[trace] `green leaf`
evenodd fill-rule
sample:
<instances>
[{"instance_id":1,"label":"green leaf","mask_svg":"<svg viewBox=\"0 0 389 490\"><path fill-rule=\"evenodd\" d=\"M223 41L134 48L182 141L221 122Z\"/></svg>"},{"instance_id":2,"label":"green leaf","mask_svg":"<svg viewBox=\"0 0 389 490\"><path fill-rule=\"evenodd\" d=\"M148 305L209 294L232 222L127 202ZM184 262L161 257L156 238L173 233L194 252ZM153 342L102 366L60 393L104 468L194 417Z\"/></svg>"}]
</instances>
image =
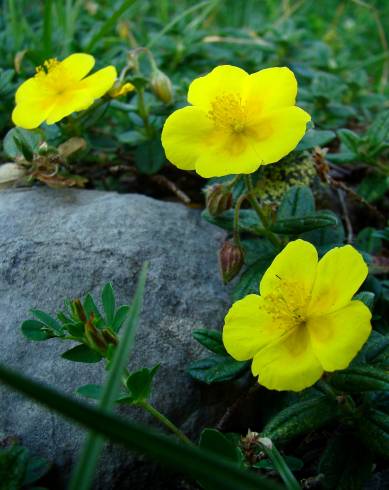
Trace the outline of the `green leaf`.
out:
<instances>
[{"instance_id":1,"label":"green leaf","mask_svg":"<svg viewBox=\"0 0 389 490\"><path fill-rule=\"evenodd\" d=\"M243 461L243 456L241 452L237 446L227 437L222 433L215 429L205 428L200 435L199 446L201 449L205 449L218 455L239 465L242 465Z\"/></svg>"},{"instance_id":2,"label":"green leaf","mask_svg":"<svg viewBox=\"0 0 389 490\"><path fill-rule=\"evenodd\" d=\"M277 221L292 218L299 218L311 214L315 212L315 205L312 192L309 187L303 186L293 186L285 194L277 212Z\"/></svg>"},{"instance_id":3,"label":"green leaf","mask_svg":"<svg viewBox=\"0 0 389 490\"><path fill-rule=\"evenodd\" d=\"M122 306L117 309L112 325L112 330L117 333L119 332L130 310L130 308L127 304Z\"/></svg>"},{"instance_id":4,"label":"green leaf","mask_svg":"<svg viewBox=\"0 0 389 490\"><path fill-rule=\"evenodd\" d=\"M373 452L386 458L389 458L389 415L379 410L370 409L359 419L358 430L358 435Z\"/></svg>"},{"instance_id":5,"label":"green leaf","mask_svg":"<svg viewBox=\"0 0 389 490\"><path fill-rule=\"evenodd\" d=\"M112 285L111 283L107 283L104 287L102 293L102 301L105 313L106 320L108 325L112 325L114 319L115 309L115 297Z\"/></svg>"},{"instance_id":6,"label":"green leaf","mask_svg":"<svg viewBox=\"0 0 389 490\"><path fill-rule=\"evenodd\" d=\"M356 133L348 129L342 129L338 130L337 134L342 143L350 153L354 153L356 156L359 152L359 146L361 142L361 140L360 136Z\"/></svg>"},{"instance_id":7,"label":"green leaf","mask_svg":"<svg viewBox=\"0 0 389 490\"><path fill-rule=\"evenodd\" d=\"M0 380L4 383L53 410L73 420L79 424L107 438L111 441L121 444L131 450L144 455L172 469L206 482L224 490L280 490L279 486L231 464L231 460L226 460L206 450L202 450L194 446L177 443L170 436L166 436L136 421L122 420L116 415L107 413L64 395L55 390L0 365Z\"/></svg>"},{"instance_id":8,"label":"green leaf","mask_svg":"<svg viewBox=\"0 0 389 490\"><path fill-rule=\"evenodd\" d=\"M301 151L305 150L312 149L319 146L323 146L333 140L336 136L335 132L329 130L325 130L309 129L305 134L303 138L296 148L297 151Z\"/></svg>"},{"instance_id":9,"label":"green leaf","mask_svg":"<svg viewBox=\"0 0 389 490\"><path fill-rule=\"evenodd\" d=\"M226 356L215 355L203 359L192 362L189 366L188 373L196 380L209 384L236 379L245 373L248 368L249 364L248 362L240 362Z\"/></svg>"},{"instance_id":10,"label":"green leaf","mask_svg":"<svg viewBox=\"0 0 389 490\"><path fill-rule=\"evenodd\" d=\"M267 423L262 433L263 436L269 438L274 442L283 444L296 437L320 428L326 425L337 417L338 413L338 407L335 401L324 395L320 395L311 399L297 402L282 410Z\"/></svg>"},{"instance_id":11,"label":"green leaf","mask_svg":"<svg viewBox=\"0 0 389 490\"><path fill-rule=\"evenodd\" d=\"M64 332L63 331L63 326L55 319L46 313L40 310L36 309L32 309L31 312L35 317L50 328L55 335L59 336L63 336Z\"/></svg>"},{"instance_id":12,"label":"green leaf","mask_svg":"<svg viewBox=\"0 0 389 490\"><path fill-rule=\"evenodd\" d=\"M298 471L302 469L304 465L304 463L301 459L291 456L284 456L285 461L289 468L293 471ZM253 465L253 468L266 470L270 471L274 471L275 467L271 459L261 459L261 460Z\"/></svg>"},{"instance_id":13,"label":"green leaf","mask_svg":"<svg viewBox=\"0 0 389 490\"><path fill-rule=\"evenodd\" d=\"M3 145L4 152L11 158L24 157L28 162L32 160L33 153L37 151L41 139L39 133L35 131L31 131L17 127L10 129L4 138Z\"/></svg>"},{"instance_id":14,"label":"green leaf","mask_svg":"<svg viewBox=\"0 0 389 490\"><path fill-rule=\"evenodd\" d=\"M99 353L91 349L87 346L83 344L79 344L63 353L61 357L68 360L75 362L90 363L96 363L100 361L102 357Z\"/></svg>"},{"instance_id":15,"label":"green leaf","mask_svg":"<svg viewBox=\"0 0 389 490\"><path fill-rule=\"evenodd\" d=\"M385 176L377 173L378 174L371 174L364 178L357 188L357 193L370 203L375 202L382 198L389 189L389 176Z\"/></svg>"},{"instance_id":16,"label":"green leaf","mask_svg":"<svg viewBox=\"0 0 389 490\"><path fill-rule=\"evenodd\" d=\"M384 391L389 390L389 374L384 370L377 367L369 366L355 366L343 371L338 371L331 375L328 382L337 389L350 393L354 393L368 391Z\"/></svg>"},{"instance_id":17,"label":"green leaf","mask_svg":"<svg viewBox=\"0 0 389 490\"><path fill-rule=\"evenodd\" d=\"M142 267L129 313L126 319L123 336L114 352L112 361L109 366L109 370L107 378L102 389L98 405L100 410L106 413L112 410L114 404L119 394L123 373L128 362L128 358L133 347L137 327L139 322L143 301L144 291L147 274L148 264L146 261ZM90 432L87 436L80 457L72 475L69 490L89 490L93 479L93 476L99 457L104 445L104 439L94 432Z\"/></svg>"},{"instance_id":18,"label":"green leaf","mask_svg":"<svg viewBox=\"0 0 389 490\"><path fill-rule=\"evenodd\" d=\"M98 384L87 384L82 386L81 386L76 389L76 393L81 396L92 399L97 400L101 399L102 390L103 386Z\"/></svg>"},{"instance_id":19,"label":"green leaf","mask_svg":"<svg viewBox=\"0 0 389 490\"><path fill-rule=\"evenodd\" d=\"M51 331L52 330L48 330L47 326L41 322L34 320L27 320L22 323L21 328L23 334L27 339L35 341L43 341L52 338L54 336Z\"/></svg>"},{"instance_id":20,"label":"green leaf","mask_svg":"<svg viewBox=\"0 0 389 490\"><path fill-rule=\"evenodd\" d=\"M209 350L217 354L227 355L222 339L222 334L220 331L216 330L200 329L196 329L192 334L195 340L199 341L198 342Z\"/></svg>"},{"instance_id":21,"label":"green leaf","mask_svg":"<svg viewBox=\"0 0 389 490\"><path fill-rule=\"evenodd\" d=\"M259 220L258 216L254 210L250 209L244 209L240 210L239 227L240 232L245 232L260 236L263 234L264 229L262 224ZM230 209L226 211L220 215L215 217L209 214L208 210L205 209L202 213L202 218L210 223L220 227L228 231L232 231L233 229L234 211Z\"/></svg>"},{"instance_id":22,"label":"green leaf","mask_svg":"<svg viewBox=\"0 0 389 490\"><path fill-rule=\"evenodd\" d=\"M375 294L371 292L367 291L365 291L359 293L353 297L353 300L357 300L362 302L371 310L373 309L374 303Z\"/></svg>"},{"instance_id":23,"label":"green leaf","mask_svg":"<svg viewBox=\"0 0 389 490\"><path fill-rule=\"evenodd\" d=\"M360 249L370 254L379 254L382 248L382 243L381 239L377 234L375 229L370 227L366 227L358 233L355 242L355 246Z\"/></svg>"},{"instance_id":24,"label":"green leaf","mask_svg":"<svg viewBox=\"0 0 389 490\"><path fill-rule=\"evenodd\" d=\"M274 233L292 235L297 235L309 231L329 226L336 226L338 223L338 217L333 212L322 210L309 215L308 214L299 218L290 218L277 220L270 228Z\"/></svg>"},{"instance_id":25,"label":"green leaf","mask_svg":"<svg viewBox=\"0 0 389 490\"><path fill-rule=\"evenodd\" d=\"M244 297L249 294L254 293L258 294L260 281L264 273L270 265L273 260L275 256L275 252L273 252L260 258L254 263L246 268L239 278L234 288L233 293L233 300L236 301Z\"/></svg>"},{"instance_id":26,"label":"green leaf","mask_svg":"<svg viewBox=\"0 0 389 490\"><path fill-rule=\"evenodd\" d=\"M86 314L88 318L93 314L95 318L101 318L102 316L91 295L92 294L87 294L84 300L83 305Z\"/></svg>"},{"instance_id":27,"label":"green leaf","mask_svg":"<svg viewBox=\"0 0 389 490\"><path fill-rule=\"evenodd\" d=\"M365 482L371 474L372 470L372 461L370 453L361 444L360 440L356 438L353 434L341 434L336 435L330 439L322 456L319 465L319 472L325 476L321 481L324 488L330 490L358 490L363 488Z\"/></svg>"},{"instance_id":28,"label":"green leaf","mask_svg":"<svg viewBox=\"0 0 389 490\"><path fill-rule=\"evenodd\" d=\"M157 173L164 165L166 160L164 152L161 144L160 139L153 139L139 145L135 148L134 154L134 158L136 166L140 172L147 175L151 175Z\"/></svg>"},{"instance_id":29,"label":"green leaf","mask_svg":"<svg viewBox=\"0 0 389 490\"><path fill-rule=\"evenodd\" d=\"M64 324L64 329L68 331L70 335L81 338L83 336L85 328L83 323L79 322L71 322Z\"/></svg>"},{"instance_id":30,"label":"green leaf","mask_svg":"<svg viewBox=\"0 0 389 490\"><path fill-rule=\"evenodd\" d=\"M40 479L47 474L51 467L50 462L43 458L34 456L29 458L24 476L23 485L30 485L36 482Z\"/></svg>"},{"instance_id":31,"label":"green leaf","mask_svg":"<svg viewBox=\"0 0 389 490\"><path fill-rule=\"evenodd\" d=\"M13 445L9 447L0 449L0 477L1 487L5 490L20 490L22 486L25 473L27 468L29 453L27 449L19 445Z\"/></svg>"},{"instance_id":32,"label":"green leaf","mask_svg":"<svg viewBox=\"0 0 389 490\"><path fill-rule=\"evenodd\" d=\"M126 385L130 393L130 399L131 403L135 403L147 400L150 397L153 379L160 366L159 364L150 369L148 368L143 368L135 372L131 373L128 377L126 381Z\"/></svg>"}]
</instances>

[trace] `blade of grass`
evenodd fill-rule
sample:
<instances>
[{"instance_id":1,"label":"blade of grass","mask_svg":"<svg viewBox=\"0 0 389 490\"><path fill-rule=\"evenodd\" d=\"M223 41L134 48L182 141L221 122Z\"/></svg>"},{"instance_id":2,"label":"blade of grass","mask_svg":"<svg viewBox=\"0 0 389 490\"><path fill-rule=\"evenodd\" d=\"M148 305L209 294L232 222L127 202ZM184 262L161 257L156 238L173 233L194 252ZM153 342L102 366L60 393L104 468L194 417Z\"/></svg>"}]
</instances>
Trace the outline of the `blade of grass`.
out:
<instances>
[{"instance_id":1,"label":"blade of grass","mask_svg":"<svg viewBox=\"0 0 389 490\"><path fill-rule=\"evenodd\" d=\"M103 24L99 30L95 34L84 48L85 52L90 52L98 41L108 33L109 31L116 23L121 16L136 0L125 0L121 5Z\"/></svg>"},{"instance_id":2,"label":"blade of grass","mask_svg":"<svg viewBox=\"0 0 389 490\"><path fill-rule=\"evenodd\" d=\"M131 306L128 314L123 326L124 333L115 352L103 390L99 404L99 408L103 411L107 412L111 411L117 398L121 382L122 374L127 365L130 352L134 344L135 333L139 322L143 300L148 265L146 262L142 268ZM104 445L104 438L93 431L87 435L81 454L74 472L69 486L69 490L88 490L91 486L96 466L100 455Z\"/></svg>"},{"instance_id":3,"label":"blade of grass","mask_svg":"<svg viewBox=\"0 0 389 490\"><path fill-rule=\"evenodd\" d=\"M188 445L179 444L170 438L153 430L142 424L128 420L123 422L117 415L107 413L64 395L29 378L0 365L0 381L15 389L49 408L98 433L114 442L121 444L133 451L143 454L164 465L194 478L207 482L225 490L281 490L279 486L240 468L229 461L214 454Z\"/></svg>"},{"instance_id":4,"label":"blade of grass","mask_svg":"<svg viewBox=\"0 0 389 490\"><path fill-rule=\"evenodd\" d=\"M206 0L185 10L173 18L171 22L170 22L158 33L147 43L147 48L151 48L157 42L182 19L196 11L204 8L211 3L215 3L216 0Z\"/></svg>"}]
</instances>

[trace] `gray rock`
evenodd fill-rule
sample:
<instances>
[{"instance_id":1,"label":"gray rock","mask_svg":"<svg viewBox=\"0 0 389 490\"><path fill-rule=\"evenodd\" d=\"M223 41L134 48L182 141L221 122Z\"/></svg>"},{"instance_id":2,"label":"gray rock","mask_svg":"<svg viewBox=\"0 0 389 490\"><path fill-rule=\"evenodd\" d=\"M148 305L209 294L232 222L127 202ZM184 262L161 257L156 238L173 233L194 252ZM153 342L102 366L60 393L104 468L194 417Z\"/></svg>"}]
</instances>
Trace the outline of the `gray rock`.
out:
<instances>
[{"instance_id":1,"label":"gray rock","mask_svg":"<svg viewBox=\"0 0 389 490\"><path fill-rule=\"evenodd\" d=\"M212 423L221 413L221 388L207 389L192 381L186 373L188 362L201 356L201 348L191 339L191 330L201 327L217 328L221 323L229 302L218 276L216 251L225 236L218 229L202 221L198 212L178 204L162 202L140 195L122 195L96 191L35 189L0 192L0 322L2 333L0 348L0 362L70 394L79 386L88 383L100 383L105 378L102 365L79 364L61 359L60 354L72 346L59 341L29 342L20 333L20 323L30 317L28 309L36 307L55 314L65 298L80 297L89 292L97 296L105 283L112 280L120 304L128 302L134 291L135 281L144 260L150 261L143 313L137 336L135 350L129 364L130 369L162 363L156 378L153 403L189 434L196 437L202 425ZM84 431L8 389L0 391L0 433L19 436L30 450L53 461L59 469L55 476L55 489L62 488L83 441ZM149 463L108 445L95 488L174 488L172 482L167 486L160 474ZM126 415L151 423L150 419L138 410L129 408Z\"/></svg>"}]
</instances>

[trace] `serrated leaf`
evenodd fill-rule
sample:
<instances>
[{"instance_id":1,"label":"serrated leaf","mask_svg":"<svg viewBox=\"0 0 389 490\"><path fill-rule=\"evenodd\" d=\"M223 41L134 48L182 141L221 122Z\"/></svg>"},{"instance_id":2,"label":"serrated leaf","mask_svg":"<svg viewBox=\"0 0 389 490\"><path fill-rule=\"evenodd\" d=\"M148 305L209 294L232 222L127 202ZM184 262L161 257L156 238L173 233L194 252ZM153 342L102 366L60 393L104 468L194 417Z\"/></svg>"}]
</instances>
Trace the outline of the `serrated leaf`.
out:
<instances>
[{"instance_id":1,"label":"serrated leaf","mask_svg":"<svg viewBox=\"0 0 389 490\"><path fill-rule=\"evenodd\" d=\"M104 308L105 316L108 325L112 325L114 319L115 309L115 297L112 285L111 283L107 283L104 287L102 293L102 303Z\"/></svg>"},{"instance_id":2,"label":"serrated leaf","mask_svg":"<svg viewBox=\"0 0 389 490\"><path fill-rule=\"evenodd\" d=\"M215 355L203 359L192 362L189 366L188 373L196 380L209 384L236 379L242 375L249 367L249 362L240 362L226 356Z\"/></svg>"},{"instance_id":3,"label":"serrated leaf","mask_svg":"<svg viewBox=\"0 0 389 490\"><path fill-rule=\"evenodd\" d=\"M336 402L328 397L320 395L311 399L298 402L284 409L280 412L268 422L263 430L262 435L269 438L276 443L285 443L294 438L320 428L326 425L337 417L338 413L338 407Z\"/></svg>"},{"instance_id":4,"label":"serrated leaf","mask_svg":"<svg viewBox=\"0 0 389 490\"><path fill-rule=\"evenodd\" d=\"M68 360L75 362L90 363L96 363L100 361L102 357L99 353L91 349L84 344L80 344L64 352L61 357Z\"/></svg>"},{"instance_id":5,"label":"serrated leaf","mask_svg":"<svg viewBox=\"0 0 389 490\"><path fill-rule=\"evenodd\" d=\"M196 329L192 334L195 340L199 341L198 342L209 350L217 354L227 355L222 339L222 334L220 331L216 330L200 329Z\"/></svg>"},{"instance_id":6,"label":"serrated leaf","mask_svg":"<svg viewBox=\"0 0 389 490\"><path fill-rule=\"evenodd\" d=\"M27 339L35 341L44 341L48 339L53 338L54 336L51 331L47 329L46 325L36 320L27 320L22 323L21 329L23 334Z\"/></svg>"}]
</instances>

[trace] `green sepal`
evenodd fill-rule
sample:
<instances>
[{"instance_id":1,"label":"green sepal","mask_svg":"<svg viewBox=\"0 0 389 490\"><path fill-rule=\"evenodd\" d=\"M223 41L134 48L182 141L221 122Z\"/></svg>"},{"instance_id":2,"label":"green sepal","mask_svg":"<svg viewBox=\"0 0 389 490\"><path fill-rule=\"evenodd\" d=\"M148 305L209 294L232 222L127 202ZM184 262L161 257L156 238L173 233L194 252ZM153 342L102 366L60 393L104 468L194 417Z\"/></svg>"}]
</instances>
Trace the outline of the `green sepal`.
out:
<instances>
[{"instance_id":1,"label":"green sepal","mask_svg":"<svg viewBox=\"0 0 389 490\"><path fill-rule=\"evenodd\" d=\"M236 361L228 356L215 355L192 362L187 369L190 376L198 381L208 384L236 379L244 374L247 370L249 366L249 362L245 361L244 362Z\"/></svg>"}]
</instances>

